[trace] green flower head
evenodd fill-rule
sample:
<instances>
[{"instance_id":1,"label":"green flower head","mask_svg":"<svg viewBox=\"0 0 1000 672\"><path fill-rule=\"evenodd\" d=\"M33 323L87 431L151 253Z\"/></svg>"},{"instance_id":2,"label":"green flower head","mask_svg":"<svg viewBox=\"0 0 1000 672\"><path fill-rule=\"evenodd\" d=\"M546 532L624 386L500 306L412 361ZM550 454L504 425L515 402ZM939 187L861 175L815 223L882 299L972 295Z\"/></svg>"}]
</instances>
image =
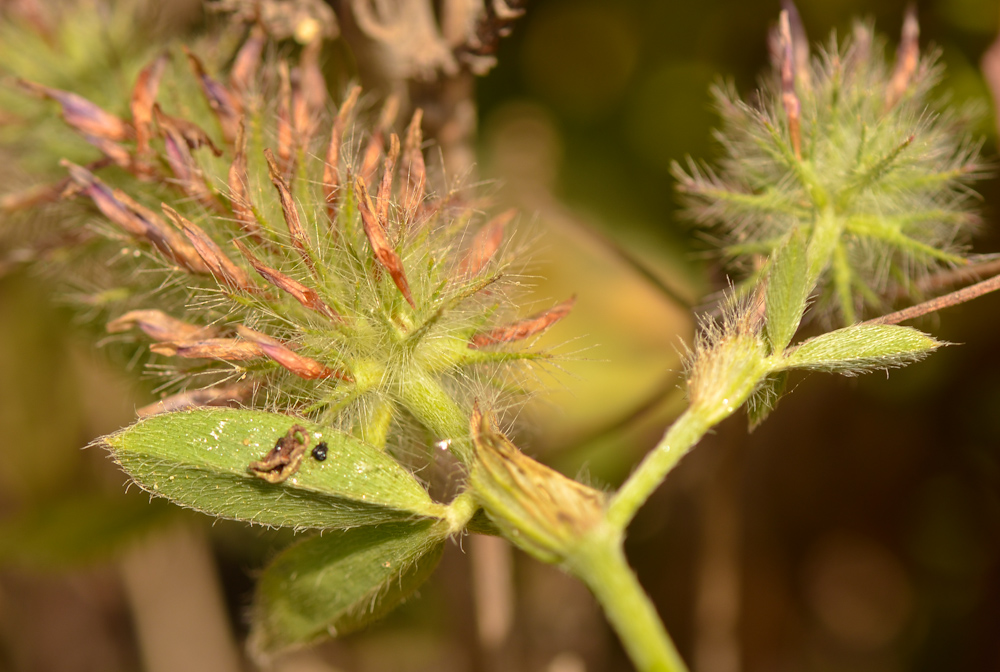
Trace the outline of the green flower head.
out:
<instances>
[{"instance_id":1,"label":"green flower head","mask_svg":"<svg viewBox=\"0 0 1000 672\"><path fill-rule=\"evenodd\" d=\"M773 254L797 230L808 241L809 285L817 288L819 309L837 313L841 322L852 323L863 309L883 310L893 297L917 295L919 279L940 268L966 265L963 246L975 221L968 184L980 175L979 144L969 138L965 117L938 109L930 94L942 75L934 54L919 56L917 16L908 12L894 66L883 59L884 45L868 24L856 24L852 35L839 45L835 37L812 58L793 6L783 14L771 45L776 66L773 75L763 81L754 106L741 100L731 86L717 86L713 92L723 121L717 136L725 152L717 169L691 162L673 168L692 217L701 224L718 227L729 241L723 252L735 262Z\"/></svg>"}]
</instances>

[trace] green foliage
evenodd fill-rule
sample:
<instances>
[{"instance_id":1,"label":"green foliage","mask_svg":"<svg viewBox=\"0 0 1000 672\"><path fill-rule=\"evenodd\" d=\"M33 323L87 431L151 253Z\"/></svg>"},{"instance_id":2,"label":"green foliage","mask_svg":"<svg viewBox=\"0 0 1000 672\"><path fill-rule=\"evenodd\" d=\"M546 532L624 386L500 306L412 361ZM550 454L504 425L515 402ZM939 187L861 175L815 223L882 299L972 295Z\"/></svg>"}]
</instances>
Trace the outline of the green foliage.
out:
<instances>
[{"instance_id":1,"label":"green foliage","mask_svg":"<svg viewBox=\"0 0 1000 672\"><path fill-rule=\"evenodd\" d=\"M766 308L766 333L771 353L781 353L787 347L800 323L805 310L809 288L804 280L807 276L807 257L806 248L801 231L795 230L790 235L786 243L776 251L771 260L771 267L767 277Z\"/></svg>"},{"instance_id":2,"label":"green foliage","mask_svg":"<svg viewBox=\"0 0 1000 672\"><path fill-rule=\"evenodd\" d=\"M778 365L777 369L790 369L797 368L853 375L902 366L921 359L940 347L943 343L913 328L894 325L858 324L823 334L806 341L786 354Z\"/></svg>"},{"instance_id":3,"label":"green foliage","mask_svg":"<svg viewBox=\"0 0 1000 672\"><path fill-rule=\"evenodd\" d=\"M267 525L301 528L344 528L425 517L441 517L444 508L434 503L416 479L388 455L346 433L278 414L236 409L205 409L155 415L103 439L118 462L142 489L177 503L213 515ZM281 483L270 483L254 475L248 464L261 459L293 425L302 425L312 437L299 469ZM327 445L325 460L318 461L308 453L321 442Z\"/></svg>"},{"instance_id":4,"label":"green foliage","mask_svg":"<svg viewBox=\"0 0 1000 672\"><path fill-rule=\"evenodd\" d=\"M103 105L50 82L20 82L21 87L59 106L66 126L105 157L86 167L61 157L68 176L47 198L75 198L74 217L95 217L98 242L86 252L112 280L91 291L87 303L111 314L106 330L131 343L150 341L151 365L168 369L170 395L139 413L144 419L102 440L140 489L207 514L271 526L321 530L281 552L261 574L254 603L250 645L261 658L363 627L408 597L434 570L447 537L469 531L499 534L542 561L560 565L588 582L642 669L678 670L684 666L626 563L621 545L630 520L679 460L714 426L747 404L751 430L776 407L793 369L855 374L907 365L943 345L914 328L853 321L861 310L884 308L890 284L914 294L919 277L942 266L966 264L961 245L972 221L965 186L979 171L977 146L963 137L958 116L926 113L936 76L933 57L918 60L915 17L909 16L895 69L887 68L870 26L859 25L844 45L833 43L810 63L793 44L787 12L782 14L775 82L766 83L757 109L724 87L717 88L725 156L718 171L692 163L675 171L696 219L722 226L731 237L730 257L754 257L757 274L724 305L722 320L704 319L686 364L689 407L616 494L606 495L530 459L493 425L492 416L515 403L500 377L546 355L519 347L568 314L573 299L530 317L520 317L513 276L524 262L505 245L509 212L488 222L465 193L428 190L419 109L401 139L393 132L399 102L389 99L377 117L367 113L355 87L332 115L319 64L321 38L300 47L297 65L270 54L264 23L254 23L233 55L218 44L208 58L186 48L143 61L128 102ZM66 545L80 558L149 524L125 512L75 527L74 513L95 519L100 501L10 523L7 530L20 546L47 563ZM467 478L449 504L436 503L405 464L432 460L430 444L452 451ZM793 344L811 299L849 326ZM205 62L232 64L223 76ZM0 545L0 559L15 557L11 546ZM245 409L183 408L239 404Z\"/></svg>"},{"instance_id":5,"label":"green foliage","mask_svg":"<svg viewBox=\"0 0 1000 672\"><path fill-rule=\"evenodd\" d=\"M309 643L330 636L351 632L380 617L403 601L427 579L440 558L447 530L429 521L365 527L315 536L290 546L275 558L259 579L253 607L254 619L250 639L251 647L258 656L265 657L284 649Z\"/></svg>"}]
</instances>

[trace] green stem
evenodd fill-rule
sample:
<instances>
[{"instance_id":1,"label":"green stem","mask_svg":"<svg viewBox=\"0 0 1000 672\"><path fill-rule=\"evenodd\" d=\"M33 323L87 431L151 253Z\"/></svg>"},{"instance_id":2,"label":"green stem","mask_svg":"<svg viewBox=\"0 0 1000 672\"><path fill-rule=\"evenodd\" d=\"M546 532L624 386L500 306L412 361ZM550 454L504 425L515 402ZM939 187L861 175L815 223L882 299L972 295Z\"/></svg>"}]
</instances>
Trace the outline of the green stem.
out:
<instances>
[{"instance_id":1,"label":"green stem","mask_svg":"<svg viewBox=\"0 0 1000 672\"><path fill-rule=\"evenodd\" d=\"M615 630L638 672L686 672L687 668L666 631L653 604L643 590L627 562L621 547L621 534L602 526L603 534L596 531L588 536L578 549L567 560L568 569L589 587L603 608L610 623Z\"/></svg>"},{"instance_id":2,"label":"green stem","mask_svg":"<svg viewBox=\"0 0 1000 672\"><path fill-rule=\"evenodd\" d=\"M626 528L638 510L658 487L666 476L680 460L704 435L712 424L702 415L689 408L673 423L660 442L646 457L635 471L612 498L607 511L606 520L613 528L622 531Z\"/></svg>"}]
</instances>

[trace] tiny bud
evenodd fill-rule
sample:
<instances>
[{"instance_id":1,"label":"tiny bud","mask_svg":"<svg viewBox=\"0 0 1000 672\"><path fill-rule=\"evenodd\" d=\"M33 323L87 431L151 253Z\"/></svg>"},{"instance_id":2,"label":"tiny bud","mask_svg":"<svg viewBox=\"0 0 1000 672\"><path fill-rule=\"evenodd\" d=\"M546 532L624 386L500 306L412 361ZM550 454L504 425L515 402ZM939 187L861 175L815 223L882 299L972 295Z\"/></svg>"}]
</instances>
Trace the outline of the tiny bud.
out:
<instances>
[{"instance_id":1,"label":"tiny bud","mask_svg":"<svg viewBox=\"0 0 1000 672\"><path fill-rule=\"evenodd\" d=\"M355 86L351 90L339 110L332 126L330 142L326 154L323 175L323 191L328 217L332 225L336 217L336 205L340 183L339 171L340 151L343 134L361 92L361 87Z\"/></svg>"},{"instance_id":2,"label":"tiny bud","mask_svg":"<svg viewBox=\"0 0 1000 672\"><path fill-rule=\"evenodd\" d=\"M155 104L153 108L154 116L163 136L167 160L179 186L185 194L209 209L220 210L220 205L207 185L203 174L190 152L191 148L207 143L217 156L222 154L214 146L206 134L194 124L171 118L160 110L159 105Z\"/></svg>"},{"instance_id":3,"label":"tiny bud","mask_svg":"<svg viewBox=\"0 0 1000 672\"><path fill-rule=\"evenodd\" d=\"M383 268L389 273L395 284L411 307L416 308L403 267L401 258L389 244L384 230L379 220L367 190L365 180L359 176L356 181L356 186L358 197L358 205L362 218L363 227L376 259Z\"/></svg>"},{"instance_id":4,"label":"tiny bud","mask_svg":"<svg viewBox=\"0 0 1000 672\"><path fill-rule=\"evenodd\" d=\"M279 172L287 180L291 172L293 158L294 134L292 118L292 96L289 70L286 62L280 61L278 68L280 84L276 118L277 134L277 151Z\"/></svg>"},{"instance_id":5,"label":"tiny bud","mask_svg":"<svg viewBox=\"0 0 1000 672\"><path fill-rule=\"evenodd\" d=\"M193 325L168 315L162 311L152 309L130 311L119 317L107 323L106 328L109 333L118 333L126 331L136 326L152 339L158 341L184 341L193 340L210 336L214 333L214 329L209 327Z\"/></svg>"},{"instance_id":6,"label":"tiny bud","mask_svg":"<svg viewBox=\"0 0 1000 672\"><path fill-rule=\"evenodd\" d=\"M186 46L182 46L190 65L198 80L205 98L219 121L226 141L231 143L235 140L242 109L240 102L228 89L215 79L208 75L200 59L189 50Z\"/></svg>"},{"instance_id":7,"label":"tiny bud","mask_svg":"<svg viewBox=\"0 0 1000 672\"><path fill-rule=\"evenodd\" d=\"M291 239L292 244L312 271L315 272L313 261L309 252L310 245L305 231L302 226L298 211L290 192L288 185L282 175L270 149L265 149L264 152L268 165L269 176L277 191L285 220Z\"/></svg>"},{"instance_id":8,"label":"tiny bud","mask_svg":"<svg viewBox=\"0 0 1000 672\"><path fill-rule=\"evenodd\" d=\"M503 241L504 229L514 218L517 213L517 209L509 209L495 217L481 229L477 232L470 247L459 264L458 273L460 277L474 277L482 271L496 253Z\"/></svg>"},{"instance_id":9,"label":"tiny bud","mask_svg":"<svg viewBox=\"0 0 1000 672\"><path fill-rule=\"evenodd\" d=\"M143 418L158 414L207 406L227 406L244 402L251 398L256 386L252 383L244 382L227 385L222 385L175 394L138 409L137 416Z\"/></svg>"},{"instance_id":10,"label":"tiny bud","mask_svg":"<svg viewBox=\"0 0 1000 672\"><path fill-rule=\"evenodd\" d=\"M902 29L901 41L897 50L895 66L886 92L885 105L886 110L891 109L902 98L919 63L919 24L917 18L915 6L911 3L907 8Z\"/></svg>"},{"instance_id":11,"label":"tiny bud","mask_svg":"<svg viewBox=\"0 0 1000 672\"><path fill-rule=\"evenodd\" d=\"M147 155L149 151L149 141L151 137L151 125L153 117L153 110L163 72L169 59L165 52L156 58L140 72L132 92L130 104L133 124L135 128L136 148L136 155L141 158Z\"/></svg>"},{"instance_id":12,"label":"tiny bud","mask_svg":"<svg viewBox=\"0 0 1000 672\"><path fill-rule=\"evenodd\" d=\"M162 210L184 233L208 267L211 273L220 283L239 290L250 292L256 291L257 287L253 284L245 271L228 258L218 245L211 239L205 231L182 216L166 204L161 204Z\"/></svg>"},{"instance_id":13,"label":"tiny bud","mask_svg":"<svg viewBox=\"0 0 1000 672\"><path fill-rule=\"evenodd\" d=\"M364 152L360 173L367 183L372 180L382 152L386 133L390 131L399 109L399 99L392 94L386 100L377 125Z\"/></svg>"},{"instance_id":14,"label":"tiny bud","mask_svg":"<svg viewBox=\"0 0 1000 672\"><path fill-rule=\"evenodd\" d=\"M782 102L788 119L789 133L796 159L801 159L800 102L795 89L795 63L792 38L788 15L788 11L783 10L779 16L779 30L780 42Z\"/></svg>"},{"instance_id":15,"label":"tiny bud","mask_svg":"<svg viewBox=\"0 0 1000 672\"><path fill-rule=\"evenodd\" d=\"M260 25L254 24L246 40L239 50L234 60L229 77L229 87L236 97L244 99L256 77L260 66L263 49L266 43L266 34Z\"/></svg>"},{"instance_id":16,"label":"tiny bud","mask_svg":"<svg viewBox=\"0 0 1000 672\"><path fill-rule=\"evenodd\" d=\"M488 332L473 335L468 347L474 349L482 348L501 343L523 340L542 332L566 316L570 311L575 303L575 296L541 313L509 325L498 327Z\"/></svg>"},{"instance_id":17,"label":"tiny bud","mask_svg":"<svg viewBox=\"0 0 1000 672\"><path fill-rule=\"evenodd\" d=\"M253 211L251 200L247 188L248 179L247 170L245 120L241 118L238 125L234 157L228 172L228 184L230 192L230 206L240 228L258 242L262 241L261 227Z\"/></svg>"},{"instance_id":18,"label":"tiny bud","mask_svg":"<svg viewBox=\"0 0 1000 672\"><path fill-rule=\"evenodd\" d=\"M180 234L170 227L154 213L133 200L120 190L112 190L88 170L65 160L61 163L69 170L71 178L80 188L81 192L88 196L108 219L136 238L150 242L165 255L196 273L209 273L208 269L195 250Z\"/></svg>"},{"instance_id":19,"label":"tiny bud","mask_svg":"<svg viewBox=\"0 0 1000 672\"><path fill-rule=\"evenodd\" d=\"M423 111L417 108L407 129L403 157L403 168L405 172L406 182L402 197L402 206L406 216L404 221L409 222L413 217L423 202L426 186L426 170L421 146L422 142L421 126Z\"/></svg>"},{"instance_id":20,"label":"tiny bud","mask_svg":"<svg viewBox=\"0 0 1000 672\"><path fill-rule=\"evenodd\" d=\"M385 159L383 173L379 187L376 196L377 215L380 223L384 229L388 229L388 216L392 185L393 174L400 151L400 143L397 135L394 132L390 137L390 149Z\"/></svg>"},{"instance_id":21,"label":"tiny bud","mask_svg":"<svg viewBox=\"0 0 1000 672\"><path fill-rule=\"evenodd\" d=\"M232 241L241 253L261 276L270 283L288 293L305 307L320 313L329 318L338 321L343 321L343 318L323 301L315 290L302 284L282 273L265 265L244 245L239 241Z\"/></svg>"},{"instance_id":22,"label":"tiny bud","mask_svg":"<svg viewBox=\"0 0 1000 672\"><path fill-rule=\"evenodd\" d=\"M297 354L280 341L271 337L241 325L236 328L238 334L254 344L268 357L292 373L304 379L318 379L337 378L346 382L353 382L350 376L343 372L332 369L310 358Z\"/></svg>"},{"instance_id":23,"label":"tiny bud","mask_svg":"<svg viewBox=\"0 0 1000 672\"><path fill-rule=\"evenodd\" d=\"M23 88L35 94L58 102L62 107L62 116L66 123L82 134L115 142L132 139L134 135L133 130L125 121L103 109L85 98L74 93L48 87L19 78L16 82Z\"/></svg>"},{"instance_id":24,"label":"tiny bud","mask_svg":"<svg viewBox=\"0 0 1000 672\"><path fill-rule=\"evenodd\" d=\"M151 351L159 354L184 358L196 358L217 359L227 361L244 361L258 358L264 356L264 349L252 342L230 338L213 338L197 341L167 341L155 343L149 346Z\"/></svg>"}]
</instances>

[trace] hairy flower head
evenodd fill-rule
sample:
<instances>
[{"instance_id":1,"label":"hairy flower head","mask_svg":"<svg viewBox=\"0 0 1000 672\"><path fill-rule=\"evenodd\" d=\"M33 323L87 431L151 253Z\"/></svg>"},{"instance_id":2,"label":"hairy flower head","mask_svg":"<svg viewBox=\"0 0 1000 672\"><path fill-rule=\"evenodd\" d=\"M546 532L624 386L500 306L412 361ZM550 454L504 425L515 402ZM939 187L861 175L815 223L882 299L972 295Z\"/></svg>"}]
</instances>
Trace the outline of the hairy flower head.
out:
<instances>
[{"instance_id":1,"label":"hairy flower head","mask_svg":"<svg viewBox=\"0 0 1000 672\"><path fill-rule=\"evenodd\" d=\"M399 136L395 131L399 105L391 97L377 114L365 115L359 89L354 87L333 112L319 65L319 38L303 47L298 62L262 63L266 34L254 27L234 58L227 78L212 72L198 54L188 49L156 56L137 75L126 115L114 115L78 95L26 81L21 86L60 104L67 124L105 155L98 167L63 161L70 182L66 194L101 214L96 229L115 245L105 247L105 261L130 289L112 311L107 331L146 339L159 367L166 357L172 394L143 412L150 413L196 405L238 403L298 414L351 432L384 447L395 424L414 420L435 439L465 438L454 446L460 458L471 456L467 427L474 397L496 397L490 388L501 367L544 356L513 345L543 331L569 311L572 300L525 319L508 299L511 262L505 239L512 212L485 218L476 202L456 191L430 192L418 109Z\"/></svg>"},{"instance_id":2,"label":"hairy flower head","mask_svg":"<svg viewBox=\"0 0 1000 672\"><path fill-rule=\"evenodd\" d=\"M894 66L883 59L884 44L867 24L856 24L852 35L840 45L834 38L811 59L795 10L784 12L772 45L776 67L773 76L762 81L756 106L743 102L729 85L713 90L723 122L717 134L725 152L717 170L693 162L673 168L693 217L702 224L718 226L729 239L723 252L736 261L773 253L797 229L809 242L809 286L818 285L819 306L838 313L841 321L852 323L862 308L884 309L890 287L895 293L914 294L919 278L940 267L964 265L963 245L977 216L970 210L968 184L979 175L978 144L969 139L961 116L940 108L930 95L941 74L935 54L919 56L917 17L908 13Z\"/></svg>"}]
</instances>

